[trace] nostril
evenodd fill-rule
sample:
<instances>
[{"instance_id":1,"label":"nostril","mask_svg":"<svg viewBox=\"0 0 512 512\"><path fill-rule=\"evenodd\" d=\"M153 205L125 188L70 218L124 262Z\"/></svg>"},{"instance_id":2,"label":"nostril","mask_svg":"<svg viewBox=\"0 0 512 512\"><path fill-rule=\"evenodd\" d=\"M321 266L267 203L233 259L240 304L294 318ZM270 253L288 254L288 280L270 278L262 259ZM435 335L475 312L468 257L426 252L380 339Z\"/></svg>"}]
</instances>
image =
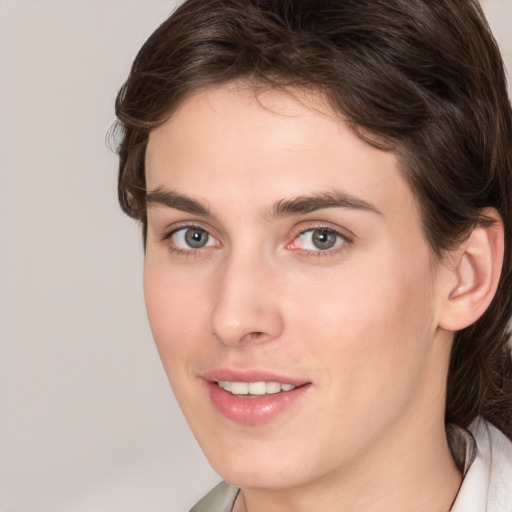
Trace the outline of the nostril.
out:
<instances>
[{"instance_id":1,"label":"nostril","mask_svg":"<svg viewBox=\"0 0 512 512\"><path fill-rule=\"evenodd\" d=\"M242 342L247 341L247 342L254 341L265 336L265 332L261 332L257 331L259 332L252 332L248 333L242 337L240 341Z\"/></svg>"}]
</instances>

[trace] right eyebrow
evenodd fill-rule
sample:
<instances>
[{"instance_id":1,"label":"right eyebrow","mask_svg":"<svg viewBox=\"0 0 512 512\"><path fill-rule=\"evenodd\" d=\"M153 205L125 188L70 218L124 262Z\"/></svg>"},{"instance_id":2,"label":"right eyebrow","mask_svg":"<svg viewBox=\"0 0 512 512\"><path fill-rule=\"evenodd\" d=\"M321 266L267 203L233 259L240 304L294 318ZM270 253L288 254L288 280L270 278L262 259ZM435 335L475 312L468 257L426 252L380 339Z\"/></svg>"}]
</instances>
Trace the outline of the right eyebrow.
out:
<instances>
[{"instance_id":1,"label":"right eyebrow","mask_svg":"<svg viewBox=\"0 0 512 512\"><path fill-rule=\"evenodd\" d=\"M163 187L158 187L155 189L146 193L146 203L149 208L159 206L163 206L176 209L182 211L207 217L212 217L213 215L207 206L196 200L174 191L168 190Z\"/></svg>"},{"instance_id":2,"label":"right eyebrow","mask_svg":"<svg viewBox=\"0 0 512 512\"><path fill-rule=\"evenodd\" d=\"M275 204L271 210L270 217L279 217L293 215L304 215L319 210L331 208L343 208L371 212L379 215L383 215L375 206L361 199L343 192L335 191L328 191L306 196L301 196L279 201Z\"/></svg>"}]
</instances>

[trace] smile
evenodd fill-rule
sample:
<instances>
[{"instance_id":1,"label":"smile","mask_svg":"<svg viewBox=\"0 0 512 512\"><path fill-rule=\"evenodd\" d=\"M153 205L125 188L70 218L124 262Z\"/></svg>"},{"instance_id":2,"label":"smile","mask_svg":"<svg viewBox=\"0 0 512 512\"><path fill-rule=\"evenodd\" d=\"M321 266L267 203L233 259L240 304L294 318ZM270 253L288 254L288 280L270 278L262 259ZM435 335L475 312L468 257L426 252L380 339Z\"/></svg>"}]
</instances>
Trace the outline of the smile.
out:
<instances>
[{"instance_id":1,"label":"smile","mask_svg":"<svg viewBox=\"0 0 512 512\"><path fill-rule=\"evenodd\" d=\"M282 383L274 381L243 382L225 381L218 381L217 383L220 388L234 395L241 396L259 396L276 394L282 392L289 392L296 388L294 385L286 383Z\"/></svg>"},{"instance_id":2,"label":"smile","mask_svg":"<svg viewBox=\"0 0 512 512\"><path fill-rule=\"evenodd\" d=\"M305 396L312 387L312 383L307 381L263 371L240 371L225 369L220 369L209 372L202 376L207 388L210 401L216 410L228 420L241 424L249 424L253 425L271 422L284 414L289 410L295 410L303 400Z\"/></svg>"}]
</instances>

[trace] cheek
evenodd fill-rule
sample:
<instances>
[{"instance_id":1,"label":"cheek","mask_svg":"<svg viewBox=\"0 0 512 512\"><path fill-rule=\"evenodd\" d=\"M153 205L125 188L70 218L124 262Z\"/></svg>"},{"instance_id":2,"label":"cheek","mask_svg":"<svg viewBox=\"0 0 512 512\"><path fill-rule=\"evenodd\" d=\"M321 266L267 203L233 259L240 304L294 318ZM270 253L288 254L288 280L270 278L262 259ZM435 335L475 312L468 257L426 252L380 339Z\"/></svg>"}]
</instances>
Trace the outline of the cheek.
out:
<instances>
[{"instance_id":1,"label":"cheek","mask_svg":"<svg viewBox=\"0 0 512 512\"><path fill-rule=\"evenodd\" d=\"M146 260L144 268L144 291L147 313L152 333L161 359L171 381L177 371L181 373L190 371L189 362L195 353L200 350L201 340L205 337L199 335L205 323L205 316L202 311L205 300L204 291L197 287L192 285L177 272L172 272L172 268L168 265L160 265L156 262Z\"/></svg>"},{"instance_id":2,"label":"cheek","mask_svg":"<svg viewBox=\"0 0 512 512\"><path fill-rule=\"evenodd\" d=\"M328 369L325 378L351 403L361 403L374 397L380 397L383 385L398 391L409 385L421 373L433 334L432 307L428 280L418 278L417 270L410 267L405 273L402 265L394 263L391 257L387 266L384 261L379 267L366 265L352 266L350 273L340 272L329 279L317 280L315 286L309 286L309 291L293 302L294 311L290 314L297 319L298 331L314 357L320 358L324 367Z\"/></svg>"}]
</instances>

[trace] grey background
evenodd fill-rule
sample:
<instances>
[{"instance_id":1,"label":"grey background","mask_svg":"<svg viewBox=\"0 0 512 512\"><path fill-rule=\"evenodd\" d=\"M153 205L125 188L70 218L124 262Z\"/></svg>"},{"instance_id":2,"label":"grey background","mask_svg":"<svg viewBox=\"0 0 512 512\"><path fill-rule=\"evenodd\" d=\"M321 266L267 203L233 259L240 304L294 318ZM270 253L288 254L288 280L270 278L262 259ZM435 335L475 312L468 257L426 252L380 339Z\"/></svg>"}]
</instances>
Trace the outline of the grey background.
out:
<instances>
[{"instance_id":1,"label":"grey background","mask_svg":"<svg viewBox=\"0 0 512 512\"><path fill-rule=\"evenodd\" d=\"M116 195L116 157L105 145L105 135L114 118L113 101L139 46L176 5L168 0L0 0L0 512L180 512L186 510L218 479L202 457L176 405L154 347L145 316L141 282L142 252L137 225L120 213ZM512 70L512 0L489 0L483 3Z\"/></svg>"}]
</instances>

